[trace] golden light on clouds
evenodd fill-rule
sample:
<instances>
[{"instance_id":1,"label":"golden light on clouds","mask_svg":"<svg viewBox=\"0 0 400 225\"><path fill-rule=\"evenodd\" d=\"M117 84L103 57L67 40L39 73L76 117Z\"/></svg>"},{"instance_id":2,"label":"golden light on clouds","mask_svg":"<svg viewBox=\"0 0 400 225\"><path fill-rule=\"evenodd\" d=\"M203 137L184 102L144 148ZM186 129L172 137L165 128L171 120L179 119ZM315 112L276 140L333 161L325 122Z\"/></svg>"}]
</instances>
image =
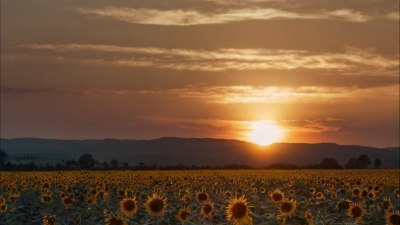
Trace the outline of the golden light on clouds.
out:
<instances>
[{"instance_id":1,"label":"golden light on clouds","mask_svg":"<svg viewBox=\"0 0 400 225\"><path fill-rule=\"evenodd\" d=\"M252 130L248 133L248 137L249 141L261 146L266 146L271 144L277 142L281 141L284 137L282 129L277 126L275 122L267 120L261 120L257 121L253 121L250 126Z\"/></svg>"}]
</instances>

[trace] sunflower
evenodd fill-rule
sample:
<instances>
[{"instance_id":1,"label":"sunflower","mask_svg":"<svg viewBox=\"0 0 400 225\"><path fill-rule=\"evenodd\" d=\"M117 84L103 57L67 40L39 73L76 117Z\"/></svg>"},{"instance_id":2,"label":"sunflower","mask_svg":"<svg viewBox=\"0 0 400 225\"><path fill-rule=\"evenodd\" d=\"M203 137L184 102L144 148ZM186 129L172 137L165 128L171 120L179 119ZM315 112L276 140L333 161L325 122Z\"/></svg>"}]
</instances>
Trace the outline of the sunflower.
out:
<instances>
[{"instance_id":1,"label":"sunflower","mask_svg":"<svg viewBox=\"0 0 400 225\"><path fill-rule=\"evenodd\" d=\"M309 193L313 195L316 193L316 189L313 187L309 189Z\"/></svg>"},{"instance_id":2,"label":"sunflower","mask_svg":"<svg viewBox=\"0 0 400 225\"><path fill-rule=\"evenodd\" d=\"M130 218L136 213L138 209L137 204L135 196L134 198L125 198L120 202L120 206L119 208L123 215L129 218Z\"/></svg>"},{"instance_id":3,"label":"sunflower","mask_svg":"<svg viewBox=\"0 0 400 225\"><path fill-rule=\"evenodd\" d=\"M279 189L277 189L273 191L270 196L272 200L272 201L276 203L281 201L284 197L283 191L282 193Z\"/></svg>"},{"instance_id":4,"label":"sunflower","mask_svg":"<svg viewBox=\"0 0 400 225\"><path fill-rule=\"evenodd\" d=\"M226 208L227 220L233 224L234 225L253 225L253 220L250 216L252 213L249 208L247 200L243 195L242 197L238 198L233 198L228 202L228 206Z\"/></svg>"},{"instance_id":5,"label":"sunflower","mask_svg":"<svg viewBox=\"0 0 400 225\"><path fill-rule=\"evenodd\" d=\"M356 223L361 221L362 218L365 212L360 203L350 203L350 206L347 212L347 215L356 219Z\"/></svg>"},{"instance_id":6,"label":"sunflower","mask_svg":"<svg viewBox=\"0 0 400 225\"><path fill-rule=\"evenodd\" d=\"M185 195L185 196L181 198L181 201L184 206L188 206L190 204L191 200L189 196Z\"/></svg>"},{"instance_id":7,"label":"sunflower","mask_svg":"<svg viewBox=\"0 0 400 225\"><path fill-rule=\"evenodd\" d=\"M54 225L56 224L56 220L55 215L44 215L43 220L43 225Z\"/></svg>"},{"instance_id":8,"label":"sunflower","mask_svg":"<svg viewBox=\"0 0 400 225\"><path fill-rule=\"evenodd\" d=\"M64 197L66 198L62 199L62 202L65 208L66 206L67 208L71 206L73 202L73 199L69 197Z\"/></svg>"},{"instance_id":9,"label":"sunflower","mask_svg":"<svg viewBox=\"0 0 400 225\"><path fill-rule=\"evenodd\" d=\"M360 193L361 193L360 189L356 187L357 188L353 188L352 191L353 198L354 197L359 197Z\"/></svg>"},{"instance_id":10,"label":"sunflower","mask_svg":"<svg viewBox=\"0 0 400 225\"><path fill-rule=\"evenodd\" d=\"M6 203L6 199L2 196L0 196L0 205L4 205Z\"/></svg>"},{"instance_id":11,"label":"sunflower","mask_svg":"<svg viewBox=\"0 0 400 225\"><path fill-rule=\"evenodd\" d=\"M308 210L307 210L304 215L304 219L308 222L311 222L313 219L313 217L310 211Z\"/></svg>"},{"instance_id":12,"label":"sunflower","mask_svg":"<svg viewBox=\"0 0 400 225\"><path fill-rule=\"evenodd\" d=\"M295 200L291 199L284 198L280 203L279 208L279 216L284 217L289 217L293 215L295 213L297 205Z\"/></svg>"},{"instance_id":13,"label":"sunflower","mask_svg":"<svg viewBox=\"0 0 400 225\"><path fill-rule=\"evenodd\" d=\"M196 192L196 200L200 203L204 202L205 201L209 200L209 196L208 193L204 192Z\"/></svg>"},{"instance_id":14,"label":"sunflower","mask_svg":"<svg viewBox=\"0 0 400 225\"><path fill-rule=\"evenodd\" d=\"M205 201L207 202L203 202L200 209L200 215L205 219L211 219L215 210L215 204L210 201Z\"/></svg>"},{"instance_id":15,"label":"sunflower","mask_svg":"<svg viewBox=\"0 0 400 225\"><path fill-rule=\"evenodd\" d=\"M316 199L319 200L323 200L325 198L323 193L321 192L317 192L316 195Z\"/></svg>"},{"instance_id":16,"label":"sunflower","mask_svg":"<svg viewBox=\"0 0 400 225\"><path fill-rule=\"evenodd\" d=\"M294 194L295 196L295 191L294 190L290 190L289 193L289 195L293 196Z\"/></svg>"},{"instance_id":17,"label":"sunflower","mask_svg":"<svg viewBox=\"0 0 400 225\"><path fill-rule=\"evenodd\" d=\"M336 209L339 213L342 210L346 210L350 208L350 205L351 201L343 199L339 202L338 203L336 207Z\"/></svg>"},{"instance_id":18,"label":"sunflower","mask_svg":"<svg viewBox=\"0 0 400 225\"><path fill-rule=\"evenodd\" d=\"M361 191L360 196L360 197L364 199L368 197L368 190L365 189Z\"/></svg>"},{"instance_id":19,"label":"sunflower","mask_svg":"<svg viewBox=\"0 0 400 225\"><path fill-rule=\"evenodd\" d=\"M181 208L178 212L177 216L176 216L178 221L182 223L182 222L187 221L190 219L191 212L185 207Z\"/></svg>"},{"instance_id":20,"label":"sunflower","mask_svg":"<svg viewBox=\"0 0 400 225\"><path fill-rule=\"evenodd\" d=\"M391 201L390 198L386 198L383 200L382 209L385 211L390 211L388 210L392 209L393 206Z\"/></svg>"},{"instance_id":21,"label":"sunflower","mask_svg":"<svg viewBox=\"0 0 400 225\"><path fill-rule=\"evenodd\" d=\"M395 211L397 212L389 213L386 215L386 224L389 225L399 225L400 223L400 211Z\"/></svg>"},{"instance_id":22,"label":"sunflower","mask_svg":"<svg viewBox=\"0 0 400 225\"><path fill-rule=\"evenodd\" d=\"M7 206L6 204L2 204L4 205L0 205L0 213L6 212L8 207Z\"/></svg>"},{"instance_id":23,"label":"sunflower","mask_svg":"<svg viewBox=\"0 0 400 225\"><path fill-rule=\"evenodd\" d=\"M117 215L111 215L111 216L106 218L105 221L106 225L128 225L128 223L121 217Z\"/></svg>"},{"instance_id":24,"label":"sunflower","mask_svg":"<svg viewBox=\"0 0 400 225\"><path fill-rule=\"evenodd\" d=\"M162 216L165 212L166 207L167 205L167 201L165 197L161 196L158 194L153 193L153 195L152 196L148 196L148 198L144 206L145 206L147 213L151 216L156 216L154 217Z\"/></svg>"}]
</instances>

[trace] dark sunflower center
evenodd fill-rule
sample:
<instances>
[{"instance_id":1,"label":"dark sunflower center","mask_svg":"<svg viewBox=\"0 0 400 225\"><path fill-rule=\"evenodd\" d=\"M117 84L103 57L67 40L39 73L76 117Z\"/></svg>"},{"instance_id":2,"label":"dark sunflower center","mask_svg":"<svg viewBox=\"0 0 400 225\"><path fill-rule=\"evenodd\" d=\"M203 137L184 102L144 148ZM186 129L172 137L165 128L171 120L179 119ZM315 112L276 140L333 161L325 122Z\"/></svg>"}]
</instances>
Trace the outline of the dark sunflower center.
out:
<instances>
[{"instance_id":1,"label":"dark sunflower center","mask_svg":"<svg viewBox=\"0 0 400 225\"><path fill-rule=\"evenodd\" d=\"M162 211L164 206L164 202L160 199L155 199L150 202L149 206L151 210L152 211L156 213L158 213Z\"/></svg>"},{"instance_id":2,"label":"dark sunflower center","mask_svg":"<svg viewBox=\"0 0 400 225\"><path fill-rule=\"evenodd\" d=\"M242 218L246 215L247 209L246 205L243 203L237 203L232 207L232 211L233 217L238 219Z\"/></svg>"},{"instance_id":3,"label":"dark sunflower center","mask_svg":"<svg viewBox=\"0 0 400 225\"><path fill-rule=\"evenodd\" d=\"M274 193L272 196L272 197L274 201L278 201L282 200L283 197L282 194L278 193Z\"/></svg>"},{"instance_id":4,"label":"dark sunflower center","mask_svg":"<svg viewBox=\"0 0 400 225\"><path fill-rule=\"evenodd\" d=\"M184 220L186 220L190 215L190 213L186 211L183 211L180 215L180 217Z\"/></svg>"},{"instance_id":5,"label":"dark sunflower center","mask_svg":"<svg viewBox=\"0 0 400 225\"><path fill-rule=\"evenodd\" d=\"M203 208L205 214L209 214L211 212L212 208L211 206L207 204L208 205L204 205Z\"/></svg>"},{"instance_id":6,"label":"dark sunflower center","mask_svg":"<svg viewBox=\"0 0 400 225\"><path fill-rule=\"evenodd\" d=\"M286 213L290 212L293 208L292 204L288 202L286 202L282 204L281 207L281 211Z\"/></svg>"},{"instance_id":7,"label":"dark sunflower center","mask_svg":"<svg viewBox=\"0 0 400 225\"><path fill-rule=\"evenodd\" d=\"M399 225L400 223L400 215L396 214L392 214L389 218L390 223L394 225Z\"/></svg>"},{"instance_id":8,"label":"dark sunflower center","mask_svg":"<svg viewBox=\"0 0 400 225\"><path fill-rule=\"evenodd\" d=\"M65 198L64 201L65 204L71 204L72 203L72 199L70 198Z\"/></svg>"},{"instance_id":9,"label":"dark sunflower center","mask_svg":"<svg viewBox=\"0 0 400 225\"><path fill-rule=\"evenodd\" d=\"M355 195L359 195L360 191L358 189L354 189L356 190L353 190L353 194Z\"/></svg>"},{"instance_id":10,"label":"dark sunflower center","mask_svg":"<svg viewBox=\"0 0 400 225\"><path fill-rule=\"evenodd\" d=\"M362 211L360 207L353 207L351 211L352 215L355 217L360 217L362 215Z\"/></svg>"},{"instance_id":11,"label":"dark sunflower center","mask_svg":"<svg viewBox=\"0 0 400 225\"><path fill-rule=\"evenodd\" d=\"M391 205L389 201L384 201L383 206L384 209L387 210L389 209Z\"/></svg>"},{"instance_id":12,"label":"dark sunflower center","mask_svg":"<svg viewBox=\"0 0 400 225\"><path fill-rule=\"evenodd\" d=\"M367 191L363 191L361 194L361 196L365 198L366 196L367 198L368 192Z\"/></svg>"},{"instance_id":13,"label":"dark sunflower center","mask_svg":"<svg viewBox=\"0 0 400 225\"><path fill-rule=\"evenodd\" d=\"M206 194L202 193L201 192L198 196L198 200L201 201L206 201L208 197L207 196Z\"/></svg>"},{"instance_id":14,"label":"dark sunflower center","mask_svg":"<svg viewBox=\"0 0 400 225\"><path fill-rule=\"evenodd\" d=\"M130 211L134 210L136 206L134 201L130 200L128 200L124 202L124 206L123 204L125 210Z\"/></svg>"}]
</instances>

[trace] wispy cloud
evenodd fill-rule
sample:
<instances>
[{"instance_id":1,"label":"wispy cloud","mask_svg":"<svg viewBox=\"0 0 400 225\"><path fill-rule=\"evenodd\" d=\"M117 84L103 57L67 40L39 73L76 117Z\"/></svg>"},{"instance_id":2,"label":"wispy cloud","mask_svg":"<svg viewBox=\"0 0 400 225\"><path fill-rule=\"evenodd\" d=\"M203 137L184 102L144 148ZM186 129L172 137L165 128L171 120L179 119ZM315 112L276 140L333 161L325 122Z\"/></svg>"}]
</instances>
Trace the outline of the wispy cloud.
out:
<instances>
[{"instance_id":1,"label":"wispy cloud","mask_svg":"<svg viewBox=\"0 0 400 225\"><path fill-rule=\"evenodd\" d=\"M166 25L175 25L179 26L213 24L222 24L226 23L250 20L292 19L336 20L340 20L354 22L365 22L374 18L369 15L349 9L342 9L331 11L325 11L313 13L301 13L288 11L272 8L254 8L232 9L214 12L207 12L207 13L195 10L173 9L175 10L165 10L142 8L104 7L106 8L78 8L77 11L83 14L101 17L105 17L130 23L139 24Z\"/></svg>"},{"instance_id":2,"label":"wispy cloud","mask_svg":"<svg viewBox=\"0 0 400 225\"><path fill-rule=\"evenodd\" d=\"M309 69L358 69L362 67L370 69L374 69L397 68L399 64L398 57L394 58L390 58L376 53L369 49L364 49L348 48L345 52L339 53L322 53L303 50L287 50L257 49L219 49L213 50L191 49L176 49L145 47L127 47L111 45L67 44L30 44L19 46L22 48L28 48L38 50L48 50L56 52L91 51L120 54L113 59L95 58L87 58L79 60L80 63L95 65L105 65L131 67L148 67L177 70L202 71L250 70L265 70L269 69L286 70L290 70L302 68Z\"/></svg>"},{"instance_id":3,"label":"wispy cloud","mask_svg":"<svg viewBox=\"0 0 400 225\"><path fill-rule=\"evenodd\" d=\"M289 103L294 101L299 102L316 102L339 101L346 101L346 99L370 98L374 98L379 94L380 97L387 99L396 99L399 88L398 86L393 86L370 88L346 87L307 86L300 87L270 86L259 87L249 86L198 86L189 86L185 88L165 90L162 91L163 94L173 95L174 97L189 98L201 98L208 102L221 104L242 103ZM149 91L146 94L157 93L157 90Z\"/></svg>"}]
</instances>

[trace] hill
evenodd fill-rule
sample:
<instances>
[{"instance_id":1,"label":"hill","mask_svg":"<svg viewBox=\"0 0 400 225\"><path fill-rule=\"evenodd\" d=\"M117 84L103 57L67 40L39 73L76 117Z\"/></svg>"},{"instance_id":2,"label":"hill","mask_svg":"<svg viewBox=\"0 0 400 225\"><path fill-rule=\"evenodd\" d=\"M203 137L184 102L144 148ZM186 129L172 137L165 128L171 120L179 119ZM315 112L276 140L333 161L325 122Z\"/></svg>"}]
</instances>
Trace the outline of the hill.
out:
<instances>
[{"instance_id":1,"label":"hill","mask_svg":"<svg viewBox=\"0 0 400 225\"><path fill-rule=\"evenodd\" d=\"M341 145L330 143L307 144L303 143L276 143L269 146L263 147L245 141L207 138L182 138L167 137L153 140L123 140L113 139L91 140L62 140L29 138L1 139L0 147L7 151L11 159L20 159L25 157L37 160L59 161L63 160L78 159L80 155L87 153L91 154L99 161L109 161L114 158L122 162L127 162L133 165L142 162L148 165L176 165L221 166L231 164L244 164L258 167L278 163L286 163L295 164L299 166L316 163L325 157L335 157L343 166L351 157L357 157L361 154L367 154L371 160L379 157L382 161L382 167L393 168L399 168L399 148L389 148L385 149L352 145Z\"/></svg>"}]
</instances>

